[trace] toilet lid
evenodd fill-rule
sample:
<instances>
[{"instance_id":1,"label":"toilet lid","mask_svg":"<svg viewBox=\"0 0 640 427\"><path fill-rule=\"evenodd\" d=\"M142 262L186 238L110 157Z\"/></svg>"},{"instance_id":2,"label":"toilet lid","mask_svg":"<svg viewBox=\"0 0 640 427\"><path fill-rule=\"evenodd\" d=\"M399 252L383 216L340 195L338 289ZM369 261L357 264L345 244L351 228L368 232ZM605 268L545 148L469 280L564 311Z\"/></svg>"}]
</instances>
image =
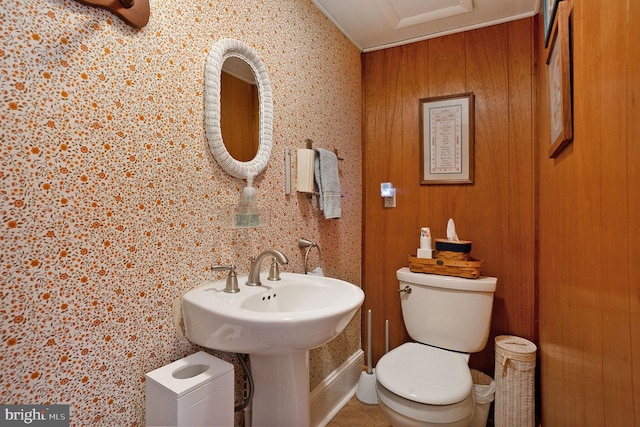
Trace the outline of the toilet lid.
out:
<instances>
[{"instance_id":1,"label":"toilet lid","mask_svg":"<svg viewBox=\"0 0 640 427\"><path fill-rule=\"evenodd\" d=\"M386 388L392 392L404 398L420 403L435 405L448 405L460 402L468 397L472 390L472 380L469 368L464 354L454 352L416 343L406 343L385 354L379 361L375 368L377 380Z\"/></svg>"}]
</instances>

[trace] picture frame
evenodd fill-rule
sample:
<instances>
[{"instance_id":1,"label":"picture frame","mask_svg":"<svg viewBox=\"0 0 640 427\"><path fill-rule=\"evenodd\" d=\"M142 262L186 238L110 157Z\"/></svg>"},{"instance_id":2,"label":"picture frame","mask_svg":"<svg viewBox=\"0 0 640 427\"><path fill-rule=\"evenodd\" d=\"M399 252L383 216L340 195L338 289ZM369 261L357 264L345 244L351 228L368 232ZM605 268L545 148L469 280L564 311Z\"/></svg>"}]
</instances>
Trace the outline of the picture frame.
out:
<instances>
[{"instance_id":1,"label":"picture frame","mask_svg":"<svg viewBox=\"0 0 640 427\"><path fill-rule=\"evenodd\" d=\"M570 22L571 8L568 2L561 2L558 7L558 15L552 31L546 62L547 67L548 87L549 115L550 140L549 157L555 159L561 152L573 139L572 94L570 34Z\"/></svg>"},{"instance_id":2,"label":"picture frame","mask_svg":"<svg viewBox=\"0 0 640 427\"><path fill-rule=\"evenodd\" d=\"M545 48L548 46L552 31L556 13L558 5L561 0L542 0L543 4L544 28L544 44Z\"/></svg>"},{"instance_id":3,"label":"picture frame","mask_svg":"<svg viewBox=\"0 0 640 427\"><path fill-rule=\"evenodd\" d=\"M470 92L466 93L420 99L420 151L421 170L420 185L439 184L472 184L474 177L474 105L475 101L474 94Z\"/></svg>"}]
</instances>

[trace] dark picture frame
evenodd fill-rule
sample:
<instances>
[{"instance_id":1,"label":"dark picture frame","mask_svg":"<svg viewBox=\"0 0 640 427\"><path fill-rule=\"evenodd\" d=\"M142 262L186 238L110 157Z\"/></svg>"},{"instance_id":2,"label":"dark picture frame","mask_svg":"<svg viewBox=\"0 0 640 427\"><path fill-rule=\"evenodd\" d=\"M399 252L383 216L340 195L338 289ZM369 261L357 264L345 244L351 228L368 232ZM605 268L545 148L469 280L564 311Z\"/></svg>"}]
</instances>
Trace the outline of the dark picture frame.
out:
<instances>
[{"instance_id":1,"label":"dark picture frame","mask_svg":"<svg viewBox=\"0 0 640 427\"><path fill-rule=\"evenodd\" d=\"M542 0L543 4L544 26L544 42L545 48L548 46L554 24L555 17L558 5L560 0Z\"/></svg>"}]
</instances>

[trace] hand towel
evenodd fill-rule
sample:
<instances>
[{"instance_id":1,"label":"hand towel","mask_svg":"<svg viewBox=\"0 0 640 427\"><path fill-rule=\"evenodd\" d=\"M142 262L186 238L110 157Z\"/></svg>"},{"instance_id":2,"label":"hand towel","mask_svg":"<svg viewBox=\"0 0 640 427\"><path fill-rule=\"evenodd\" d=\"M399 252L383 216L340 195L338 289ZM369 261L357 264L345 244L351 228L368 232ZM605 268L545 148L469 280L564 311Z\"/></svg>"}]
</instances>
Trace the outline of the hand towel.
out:
<instances>
[{"instance_id":1,"label":"hand towel","mask_svg":"<svg viewBox=\"0 0 640 427\"><path fill-rule=\"evenodd\" d=\"M314 166L315 178L319 193L319 204L320 210L324 211L325 218L330 219L336 219L341 217L341 190L338 171L338 164L337 157L334 152L319 148L316 149Z\"/></svg>"},{"instance_id":2,"label":"hand towel","mask_svg":"<svg viewBox=\"0 0 640 427\"><path fill-rule=\"evenodd\" d=\"M182 296L174 298L172 305L174 318L174 322L178 336L182 337L186 337L184 326L184 321L182 311L182 307L181 302Z\"/></svg>"}]
</instances>

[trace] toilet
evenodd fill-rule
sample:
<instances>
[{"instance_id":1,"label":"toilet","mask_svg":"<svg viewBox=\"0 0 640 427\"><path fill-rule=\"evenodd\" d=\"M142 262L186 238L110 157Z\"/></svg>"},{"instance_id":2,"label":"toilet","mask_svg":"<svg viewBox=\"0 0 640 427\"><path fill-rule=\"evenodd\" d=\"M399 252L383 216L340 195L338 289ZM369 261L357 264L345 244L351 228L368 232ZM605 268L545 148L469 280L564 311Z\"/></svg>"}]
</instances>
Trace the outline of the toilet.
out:
<instances>
[{"instance_id":1,"label":"toilet","mask_svg":"<svg viewBox=\"0 0 640 427\"><path fill-rule=\"evenodd\" d=\"M395 427L444 427L468 427L474 412L473 384L468 364L470 353L479 352L485 347L489 334L493 300L497 279L492 277L471 279L411 272L408 267L397 270L403 318L408 333L415 342L405 343L385 354L376 365L376 391L380 408Z\"/></svg>"}]
</instances>

